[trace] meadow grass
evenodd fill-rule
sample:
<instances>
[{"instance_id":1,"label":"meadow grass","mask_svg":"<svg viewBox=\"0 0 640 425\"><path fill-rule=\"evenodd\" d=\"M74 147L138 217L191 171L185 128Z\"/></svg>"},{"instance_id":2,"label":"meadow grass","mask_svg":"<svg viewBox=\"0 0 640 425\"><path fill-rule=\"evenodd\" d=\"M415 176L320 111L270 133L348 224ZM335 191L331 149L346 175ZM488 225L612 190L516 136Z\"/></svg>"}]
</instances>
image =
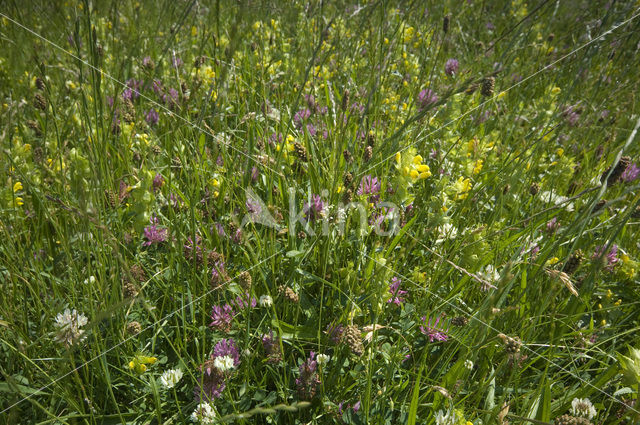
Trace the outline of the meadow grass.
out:
<instances>
[{"instance_id":1,"label":"meadow grass","mask_svg":"<svg viewBox=\"0 0 640 425\"><path fill-rule=\"evenodd\" d=\"M640 39L640 5L634 1L438 2L99 1L1 3L0 7L0 176L0 417L4 423L75 424L221 423L487 424L636 424L640 419L637 402L640 380L639 300L640 144L637 94Z\"/></svg>"}]
</instances>

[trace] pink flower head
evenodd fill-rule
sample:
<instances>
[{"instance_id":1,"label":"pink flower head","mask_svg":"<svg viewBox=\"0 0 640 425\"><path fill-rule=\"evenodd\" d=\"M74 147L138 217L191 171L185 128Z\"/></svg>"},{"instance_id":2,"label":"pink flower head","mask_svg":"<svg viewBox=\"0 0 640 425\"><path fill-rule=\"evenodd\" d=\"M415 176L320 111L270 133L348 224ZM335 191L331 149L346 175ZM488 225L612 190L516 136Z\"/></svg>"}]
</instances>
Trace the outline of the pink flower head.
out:
<instances>
[{"instance_id":1,"label":"pink flower head","mask_svg":"<svg viewBox=\"0 0 640 425\"><path fill-rule=\"evenodd\" d=\"M407 291L400 289L401 279L397 278L398 277L393 277L389 286L389 291L391 294L391 298L387 300L387 303L393 303L397 305L401 305L406 300L402 296L406 295Z\"/></svg>"},{"instance_id":2,"label":"pink flower head","mask_svg":"<svg viewBox=\"0 0 640 425\"><path fill-rule=\"evenodd\" d=\"M439 341L447 341L449 337L446 333L446 330L438 327L439 321L440 323L441 316L438 316L432 323L430 319L426 325L421 325L420 328L421 333L428 336L430 342ZM424 321L427 319L423 316L422 319Z\"/></svg>"}]
</instances>

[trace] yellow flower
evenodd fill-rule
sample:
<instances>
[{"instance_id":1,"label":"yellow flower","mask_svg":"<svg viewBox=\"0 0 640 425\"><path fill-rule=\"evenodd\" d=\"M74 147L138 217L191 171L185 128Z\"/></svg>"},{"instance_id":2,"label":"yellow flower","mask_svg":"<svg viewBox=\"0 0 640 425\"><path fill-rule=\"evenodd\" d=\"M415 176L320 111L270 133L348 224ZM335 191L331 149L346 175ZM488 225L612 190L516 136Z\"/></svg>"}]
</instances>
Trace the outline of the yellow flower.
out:
<instances>
[{"instance_id":1,"label":"yellow flower","mask_svg":"<svg viewBox=\"0 0 640 425\"><path fill-rule=\"evenodd\" d=\"M479 174L483 167L483 161L484 160L480 159L476 161L473 171L473 174Z\"/></svg>"},{"instance_id":2,"label":"yellow flower","mask_svg":"<svg viewBox=\"0 0 640 425\"><path fill-rule=\"evenodd\" d=\"M151 357L137 354L132 361L128 363L129 368L138 374L144 373L147 369L147 364L151 365L157 361L157 357Z\"/></svg>"},{"instance_id":3,"label":"yellow flower","mask_svg":"<svg viewBox=\"0 0 640 425\"><path fill-rule=\"evenodd\" d=\"M15 193L23 189L23 186L21 182L19 181L13 185L13 192Z\"/></svg>"},{"instance_id":4,"label":"yellow flower","mask_svg":"<svg viewBox=\"0 0 640 425\"><path fill-rule=\"evenodd\" d=\"M20 197L15 197L15 204L18 206L22 206L24 203L22 198Z\"/></svg>"},{"instance_id":5,"label":"yellow flower","mask_svg":"<svg viewBox=\"0 0 640 425\"><path fill-rule=\"evenodd\" d=\"M459 177L454 184L454 188L456 192L455 200L462 200L467 199L468 193L471 189L471 182L469 178Z\"/></svg>"},{"instance_id":6,"label":"yellow flower","mask_svg":"<svg viewBox=\"0 0 640 425\"><path fill-rule=\"evenodd\" d=\"M559 262L559 258L557 257L553 257L547 261L546 264L549 265L553 265Z\"/></svg>"},{"instance_id":7,"label":"yellow flower","mask_svg":"<svg viewBox=\"0 0 640 425\"><path fill-rule=\"evenodd\" d=\"M192 37L195 37L197 34L197 28L194 26L192 26L191 29L191 33Z\"/></svg>"},{"instance_id":8,"label":"yellow flower","mask_svg":"<svg viewBox=\"0 0 640 425\"><path fill-rule=\"evenodd\" d=\"M558 87L554 87L551 89L551 93L554 95L556 95L560 93L561 91L562 90Z\"/></svg>"}]
</instances>

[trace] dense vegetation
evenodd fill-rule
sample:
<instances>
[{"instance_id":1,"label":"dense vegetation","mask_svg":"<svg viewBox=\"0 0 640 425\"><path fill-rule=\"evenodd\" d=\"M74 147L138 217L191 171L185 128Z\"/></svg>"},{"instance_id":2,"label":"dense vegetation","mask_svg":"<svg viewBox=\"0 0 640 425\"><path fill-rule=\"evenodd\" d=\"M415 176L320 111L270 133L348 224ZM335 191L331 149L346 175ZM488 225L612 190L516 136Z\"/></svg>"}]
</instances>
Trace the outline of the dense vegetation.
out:
<instances>
[{"instance_id":1,"label":"dense vegetation","mask_svg":"<svg viewBox=\"0 0 640 425\"><path fill-rule=\"evenodd\" d=\"M638 111L640 4L629 1L587 1L301 2L164 0L158 1L1 2L0 8L0 417L5 423L92 424L207 423L498 424L637 424L640 374L639 305L640 144Z\"/></svg>"}]
</instances>

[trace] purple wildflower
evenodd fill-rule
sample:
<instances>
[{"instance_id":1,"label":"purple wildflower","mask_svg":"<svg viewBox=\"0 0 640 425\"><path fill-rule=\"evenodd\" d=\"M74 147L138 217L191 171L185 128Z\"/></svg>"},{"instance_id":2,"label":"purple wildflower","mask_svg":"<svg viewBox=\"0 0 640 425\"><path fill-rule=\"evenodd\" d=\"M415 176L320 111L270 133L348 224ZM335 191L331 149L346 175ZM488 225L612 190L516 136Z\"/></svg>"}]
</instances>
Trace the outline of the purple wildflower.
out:
<instances>
[{"instance_id":1,"label":"purple wildflower","mask_svg":"<svg viewBox=\"0 0 640 425\"><path fill-rule=\"evenodd\" d=\"M570 126L575 126L577 123L580 117L580 113L578 109L577 109L575 105L570 105L564 107L561 113L562 116Z\"/></svg>"},{"instance_id":2,"label":"purple wildflower","mask_svg":"<svg viewBox=\"0 0 640 425\"><path fill-rule=\"evenodd\" d=\"M327 328L325 332L329 337L329 338L333 343L337 344L340 342L344 328L343 326L339 324L334 324L332 323L327 326Z\"/></svg>"},{"instance_id":3,"label":"purple wildflower","mask_svg":"<svg viewBox=\"0 0 640 425\"><path fill-rule=\"evenodd\" d=\"M633 181L637 179L640 175L640 168L634 163L630 163L626 168L621 175L621 180L628 183Z\"/></svg>"},{"instance_id":4,"label":"purple wildflower","mask_svg":"<svg viewBox=\"0 0 640 425\"><path fill-rule=\"evenodd\" d=\"M458 70L459 66L459 62L455 59L451 58L450 60L449 58L445 64L445 74L449 76L452 76L456 74Z\"/></svg>"},{"instance_id":5,"label":"purple wildflower","mask_svg":"<svg viewBox=\"0 0 640 425\"><path fill-rule=\"evenodd\" d=\"M604 266L605 270L612 272L619 260L617 257L618 248L616 244L613 244L609 252L605 256L604 252L606 245L597 246L591 259L597 259L602 257L604 262Z\"/></svg>"},{"instance_id":6,"label":"purple wildflower","mask_svg":"<svg viewBox=\"0 0 640 425\"><path fill-rule=\"evenodd\" d=\"M214 262L211 267L212 271L211 283L215 286L219 284L226 278L226 274L224 261L220 260Z\"/></svg>"},{"instance_id":7,"label":"purple wildflower","mask_svg":"<svg viewBox=\"0 0 640 425\"><path fill-rule=\"evenodd\" d=\"M315 137L317 133L317 128L311 123L307 123L306 126L307 131L311 137Z\"/></svg>"},{"instance_id":8,"label":"purple wildflower","mask_svg":"<svg viewBox=\"0 0 640 425\"><path fill-rule=\"evenodd\" d=\"M407 291L400 289L401 279L394 276L391 281L389 287L389 291L392 297L386 303L393 303L397 305L401 305L405 300L402 296L406 295Z\"/></svg>"},{"instance_id":9,"label":"purple wildflower","mask_svg":"<svg viewBox=\"0 0 640 425\"><path fill-rule=\"evenodd\" d=\"M256 201L252 199L248 199L245 203L246 208L249 214L255 215L259 214L262 210L261 205Z\"/></svg>"},{"instance_id":10,"label":"purple wildflower","mask_svg":"<svg viewBox=\"0 0 640 425\"><path fill-rule=\"evenodd\" d=\"M377 177L372 177L371 175L367 175L362 178L360 185L357 191L357 195L374 195L379 193L381 186L379 181Z\"/></svg>"},{"instance_id":11,"label":"purple wildflower","mask_svg":"<svg viewBox=\"0 0 640 425\"><path fill-rule=\"evenodd\" d=\"M178 68L182 66L183 64L183 63L182 59L174 54L172 57L172 65L174 68Z\"/></svg>"},{"instance_id":12,"label":"purple wildflower","mask_svg":"<svg viewBox=\"0 0 640 425\"><path fill-rule=\"evenodd\" d=\"M420 109L424 109L429 106L438 101L438 97L435 92L430 89L425 89L419 92L417 102Z\"/></svg>"},{"instance_id":13,"label":"purple wildflower","mask_svg":"<svg viewBox=\"0 0 640 425\"><path fill-rule=\"evenodd\" d=\"M152 187L154 192L158 190L163 185L165 181L162 175L158 173L154 178L152 183Z\"/></svg>"},{"instance_id":14,"label":"purple wildflower","mask_svg":"<svg viewBox=\"0 0 640 425\"><path fill-rule=\"evenodd\" d=\"M229 332L231 329L231 325L234 315L233 308L228 304L221 306L217 305L213 307L211 314L212 321L209 326L217 330L224 332Z\"/></svg>"},{"instance_id":15,"label":"purple wildflower","mask_svg":"<svg viewBox=\"0 0 640 425\"><path fill-rule=\"evenodd\" d=\"M152 88L155 93L159 96L162 97L163 93L163 86L161 81L159 80L154 80L152 84Z\"/></svg>"},{"instance_id":16,"label":"purple wildflower","mask_svg":"<svg viewBox=\"0 0 640 425\"><path fill-rule=\"evenodd\" d=\"M151 219L151 224L143 229L144 237L148 240L142 245L149 246L155 243L159 243L167 241L168 236L168 229L159 227L157 224L158 221L156 217Z\"/></svg>"},{"instance_id":17,"label":"purple wildflower","mask_svg":"<svg viewBox=\"0 0 640 425\"><path fill-rule=\"evenodd\" d=\"M220 167L222 167L224 164L224 160L222 156L220 155L219 155L216 160L216 165Z\"/></svg>"},{"instance_id":18,"label":"purple wildflower","mask_svg":"<svg viewBox=\"0 0 640 425\"><path fill-rule=\"evenodd\" d=\"M316 394L317 386L321 383L317 371L317 363L315 359L315 352L310 352L309 358L299 366L299 376L296 380L296 384L299 397L304 400L311 400Z\"/></svg>"},{"instance_id":19,"label":"purple wildflower","mask_svg":"<svg viewBox=\"0 0 640 425\"><path fill-rule=\"evenodd\" d=\"M279 342L279 339L274 337L272 329L268 334L263 334L262 339L263 348L267 357L267 363L274 364L279 363L282 359L282 355Z\"/></svg>"},{"instance_id":20,"label":"purple wildflower","mask_svg":"<svg viewBox=\"0 0 640 425\"><path fill-rule=\"evenodd\" d=\"M257 301L255 297L250 297L250 293L247 293L243 296L239 296L236 298L234 303L239 310L243 310L249 308L255 308L257 304Z\"/></svg>"},{"instance_id":21,"label":"purple wildflower","mask_svg":"<svg viewBox=\"0 0 640 425\"><path fill-rule=\"evenodd\" d=\"M256 166L253 166L251 172L251 181L255 183L260 175L259 170Z\"/></svg>"},{"instance_id":22,"label":"purple wildflower","mask_svg":"<svg viewBox=\"0 0 640 425\"><path fill-rule=\"evenodd\" d=\"M439 341L446 341L450 337L446 334L446 330L438 327L438 324L442 316L438 316L432 324L430 319L426 326L422 325L420 327L420 332L428 336L430 342ZM427 319L423 316L422 319L424 321Z\"/></svg>"},{"instance_id":23,"label":"purple wildflower","mask_svg":"<svg viewBox=\"0 0 640 425\"><path fill-rule=\"evenodd\" d=\"M150 56L145 56L142 61L142 63L143 67L148 68L153 67L153 61Z\"/></svg>"},{"instance_id":24,"label":"purple wildflower","mask_svg":"<svg viewBox=\"0 0 640 425\"><path fill-rule=\"evenodd\" d=\"M314 221L317 219L322 217L324 208L324 203L319 195L312 195L311 199L311 203L305 202L303 206L303 212L305 213L307 220Z\"/></svg>"},{"instance_id":25,"label":"purple wildflower","mask_svg":"<svg viewBox=\"0 0 640 425\"><path fill-rule=\"evenodd\" d=\"M300 129L302 126L302 122L310 117L311 113L311 111L307 108L303 109L302 109L295 113L294 118L293 120L296 127L296 128Z\"/></svg>"},{"instance_id":26,"label":"purple wildflower","mask_svg":"<svg viewBox=\"0 0 640 425\"><path fill-rule=\"evenodd\" d=\"M199 367L202 374L199 380L199 384L195 386L194 391L195 399L200 400L205 399L212 400L221 396L226 386L225 381L225 374L216 368L214 364L215 360L215 356L211 355L210 359L209 359Z\"/></svg>"},{"instance_id":27,"label":"purple wildflower","mask_svg":"<svg viewBox=\"0 0 640 425\"><path fill-rule=\"evenodd\" d=\"M213 352L213 356L217 358L218 357L228 356L232 358L234 362L234 367L236 367L240 364L239 352L235 342L232 338L220 340L215 346Z\"/></svg>"},{"instance_id":28,"label":"purple wildflower","mask_svg":"<svg viewBox=\"0 0 640 425\"><path fill-rule=\"evenodd\" d=\"M269 137L268 141L270 145L274 146L273 145L281 142L285 139L283 139L283 135L278 133L272 133Z\"/></svg>"},{"instance_id":29,"label":"purple wildflower","mask_svg":"<svg viewBox=\"0 0 640 425\"><path fill-rule=\"evenodd\" d=\"M553 217L552 219L547 222L546 226L547 232L551 234L555 233L560 226L558 222L557 217Z\"/></svg>"},{"instance_id":30,"label":"purple wildflower","mask_svg":"<svg viewBox=\"0 0 640 425\"><path fill-rule=\"evenodd\" d=\"M156 110L152 108L145 114L145 119L148 125L152 126L156 125L159 121L159 115L157 111L154 111Z\"/></svg>"}]
</instances>

